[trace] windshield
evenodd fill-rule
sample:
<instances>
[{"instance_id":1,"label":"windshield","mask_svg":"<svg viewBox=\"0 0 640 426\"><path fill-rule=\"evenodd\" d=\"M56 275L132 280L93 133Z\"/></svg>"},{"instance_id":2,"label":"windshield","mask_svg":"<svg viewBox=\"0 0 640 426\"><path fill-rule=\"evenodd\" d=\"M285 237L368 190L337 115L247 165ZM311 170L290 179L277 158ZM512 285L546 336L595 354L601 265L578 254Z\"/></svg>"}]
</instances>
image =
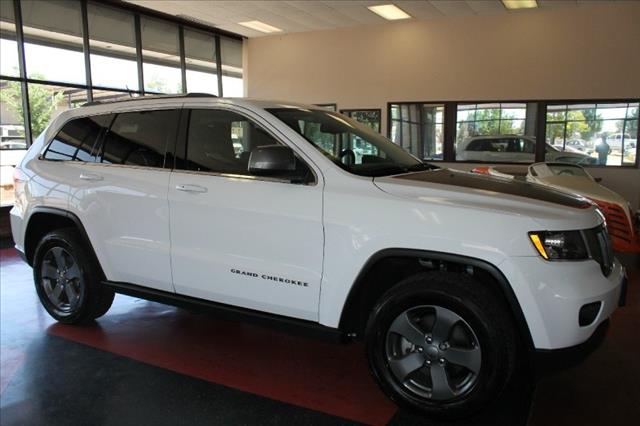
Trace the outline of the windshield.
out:
<instances>
[{"instance_id":1,"label":"windshield","mask_svg":"<svg viewBox=\"0 0 640 426\"><path fill-rule=\"evenodd\" d=\"M548 178L554 176L574 176L590 178L590 175L581 167L576 165L561 163L537 163L530 166L531 175L541 178Z\"/></svg>"},{"instance_id":2,"label":"windshield","mask_svg":"<svg viewBox=\"0 0 640 426\"><path fill-rule=\"evenodd\" d=\"M571 176L590 177L584 170L584 169L578 166L565 164L549 164L548 166L550 170L554 175L559 176Z\"/></svg>"},{"instance_id":3,"label":"windshield","mask_svg":"<svg viewBox=\"0 0 640 426\"><path fill-rule=\"evenodd\" d=\"M290 107L267 110L303 137L338 166L353 174L372 177L404 173L414 171L433 169L438 167L424 163L384 137L367 127L345 116L330 111Z\"/></svg>"}]
</instances>

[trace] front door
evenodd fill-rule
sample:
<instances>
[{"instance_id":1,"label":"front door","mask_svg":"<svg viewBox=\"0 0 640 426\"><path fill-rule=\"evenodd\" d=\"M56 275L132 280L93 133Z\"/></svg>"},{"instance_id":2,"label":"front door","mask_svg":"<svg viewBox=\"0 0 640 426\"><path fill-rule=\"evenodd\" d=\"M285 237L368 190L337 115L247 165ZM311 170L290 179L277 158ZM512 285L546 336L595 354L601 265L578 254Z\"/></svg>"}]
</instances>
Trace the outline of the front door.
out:
<instances>
[{"instance_id":1,"label":"front door","mask_svg":"<svg viewBox=\"0 0 640 426\"><path fill-rule=\"evenodd\" d=\"M253 177L246 171L251 150L259 146L281 144L271 133L243 115L229 110L213 109L195 109L190 111L184 144L178 144L176 169L172 172L169 185L170 224L172 247L171 252L174 285L177 293L242 307L309 320L318 320L318 305L323 257L322 186L317 175L311 184L295 184L283 179Z\"/></svg>"}]
</instances>

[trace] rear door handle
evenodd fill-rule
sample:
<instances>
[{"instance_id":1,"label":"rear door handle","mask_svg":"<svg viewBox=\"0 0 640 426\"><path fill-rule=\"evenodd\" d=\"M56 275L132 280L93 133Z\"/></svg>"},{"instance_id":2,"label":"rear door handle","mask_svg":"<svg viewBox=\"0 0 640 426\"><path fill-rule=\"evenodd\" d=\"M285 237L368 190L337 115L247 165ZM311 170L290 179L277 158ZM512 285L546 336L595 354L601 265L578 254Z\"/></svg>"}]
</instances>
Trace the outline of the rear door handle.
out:
<instances>
[{"instance_id":1,"label":"rear door handle","mask_svg":"<svg viewBox=\"0 0 640 426\"><path fill-rule=\"evenodd\" d=\"M198 193L205 193L207 192L207 188L202 186L197 185L183 184L179 184L177 185L176 186L176 190L185 192Z\"/></svg>"},{"instance_id":2,"label":"rear door handle","mask_svg":"<svg viewBox=\"0 0 640 426\"><path fill-rule=\"evenodd\" d=\"M78 177L82 180L93 181L98 181L103 180L103 177L97 174L87 173L83 173Z\"/></svg>"}]
</instances>

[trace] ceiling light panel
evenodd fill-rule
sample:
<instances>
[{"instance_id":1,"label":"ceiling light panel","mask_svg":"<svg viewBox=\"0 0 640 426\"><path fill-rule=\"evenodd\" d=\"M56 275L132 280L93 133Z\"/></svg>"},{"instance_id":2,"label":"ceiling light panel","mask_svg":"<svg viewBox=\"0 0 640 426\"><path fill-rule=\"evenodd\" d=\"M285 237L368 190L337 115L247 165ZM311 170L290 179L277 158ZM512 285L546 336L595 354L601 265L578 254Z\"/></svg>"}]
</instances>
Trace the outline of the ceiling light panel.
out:
<instances>
[{"instance_id":1,"label":"ceiling light panel","mask_svg":"<svg viewBox=\"0 0 640 426\"><path fill-rule=\"evenodd\" d=\"M238 24L251 29L265 33L282 32L282 29L276 27L257 20L252 21L240 22Z\"/></svg>"},{"instance_id":2,"label":"ceiling light panel","mask_svg":"<svg viewBox=\"0 0 640 426\"><path fill-rule=\"evenodd\" d=\"M383 18L389 20L397 20L408 19L412 17L401 9L393 4L385 4L381 5L369 6L368 9L377 14Z\"/></svg>"},{"instance_id":3,"label":"ceiling light panel","mask_svg":"<svg viewBox=\"0 0 640 426\"><path fill-rule=\"evenodd\" d=\"M510 10L523 9L535 8L538 6L536 0L502 0L502 2L506 8Z\"/></svg>"}]
</instances>

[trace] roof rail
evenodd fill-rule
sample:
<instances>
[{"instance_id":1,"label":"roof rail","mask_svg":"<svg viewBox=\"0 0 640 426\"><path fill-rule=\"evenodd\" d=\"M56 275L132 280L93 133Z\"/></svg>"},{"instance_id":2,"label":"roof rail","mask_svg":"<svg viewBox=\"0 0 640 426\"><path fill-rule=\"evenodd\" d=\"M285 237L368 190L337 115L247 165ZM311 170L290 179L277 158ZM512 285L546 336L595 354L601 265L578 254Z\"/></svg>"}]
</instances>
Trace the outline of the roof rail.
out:
<instances>
[{"instance_id":1,"label":"roof rail","mask_svg":"<svg viewBox=\"0 0 640 426\"><path fill-rule=\"evenodd\" d=\"M191 93L181 94L157 95L153 95L146 97L142 96L138 97L132 97L124 99L117 99L109 101L94 101L86 102L80 106L91 106L108 104L120 102L125 102L157 98L166 99L194 98L216 98L219 96L207 93L203 93L193 92Z\"/></svg>"}]
</instances>

